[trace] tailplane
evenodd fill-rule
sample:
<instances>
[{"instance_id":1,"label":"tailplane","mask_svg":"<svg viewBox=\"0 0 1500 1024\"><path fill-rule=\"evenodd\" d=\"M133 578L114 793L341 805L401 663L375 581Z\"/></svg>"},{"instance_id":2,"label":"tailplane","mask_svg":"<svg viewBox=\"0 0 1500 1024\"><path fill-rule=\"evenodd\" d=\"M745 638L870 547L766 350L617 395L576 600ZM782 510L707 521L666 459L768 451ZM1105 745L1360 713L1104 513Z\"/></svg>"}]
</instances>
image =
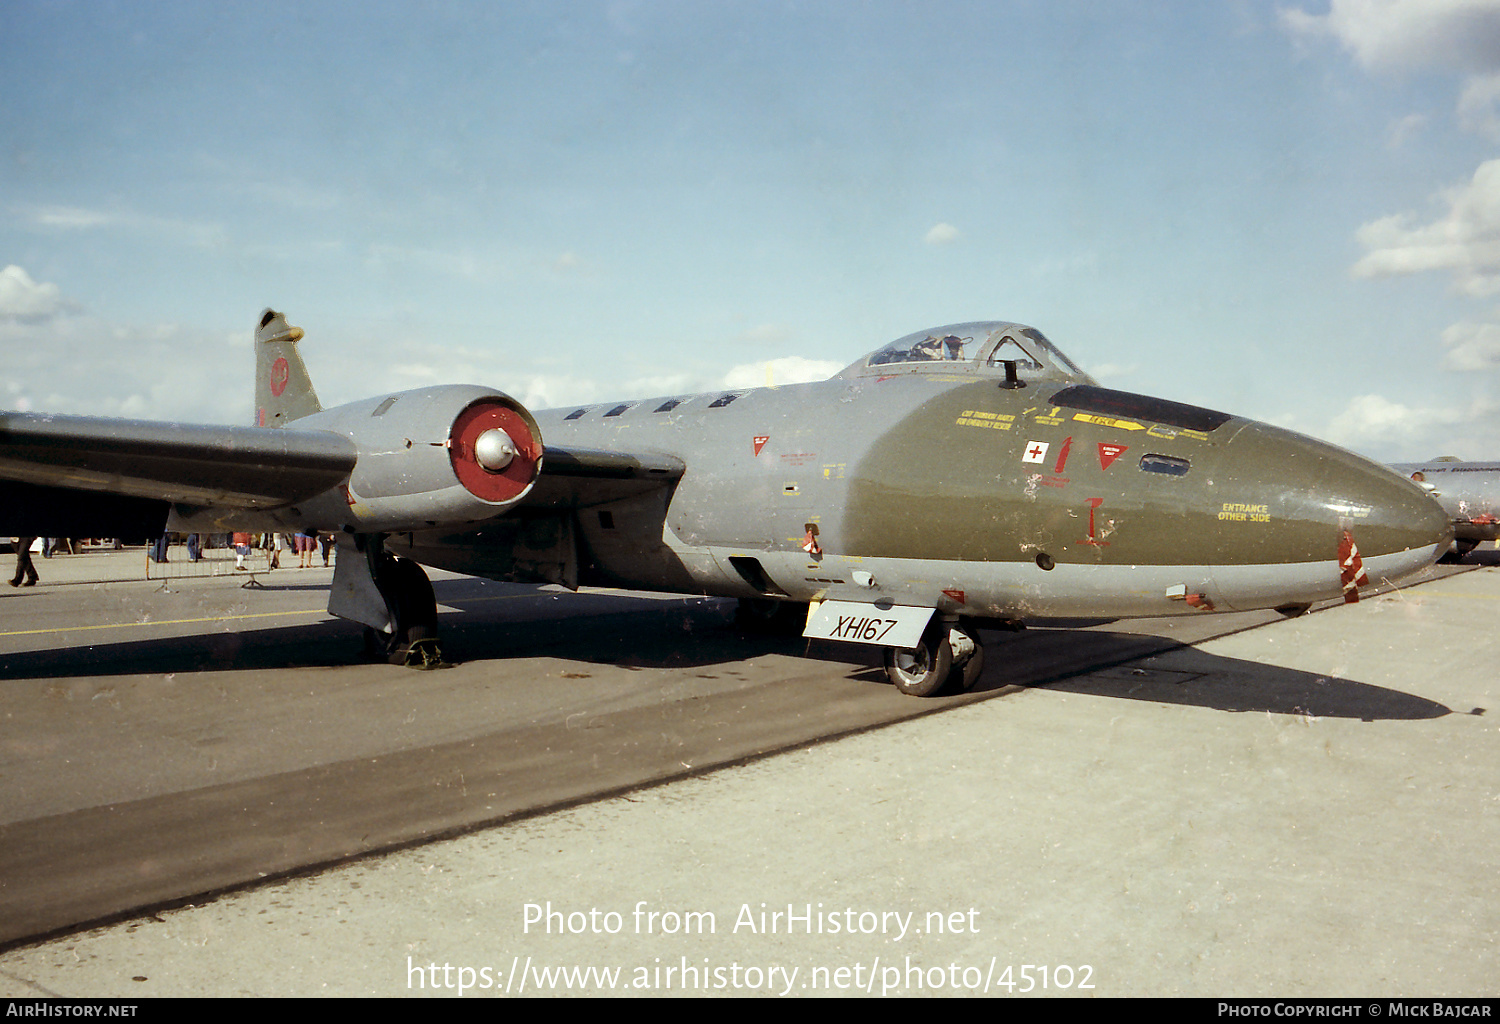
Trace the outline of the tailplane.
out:
<instances>
[{"instance_id":1,"label":"tailplane","mask_svg":"<svg viewBox=\"0 0 1500 1024\"><path fill-rule=\"evenodd\" d=\"M257 426L279 426L321 410L321 406L301 357L294 344L305 334L302 329L288 324L283 314L267 308L260 316L255 337L256 363L255 407Z\"/></svg>"}]
</instances>

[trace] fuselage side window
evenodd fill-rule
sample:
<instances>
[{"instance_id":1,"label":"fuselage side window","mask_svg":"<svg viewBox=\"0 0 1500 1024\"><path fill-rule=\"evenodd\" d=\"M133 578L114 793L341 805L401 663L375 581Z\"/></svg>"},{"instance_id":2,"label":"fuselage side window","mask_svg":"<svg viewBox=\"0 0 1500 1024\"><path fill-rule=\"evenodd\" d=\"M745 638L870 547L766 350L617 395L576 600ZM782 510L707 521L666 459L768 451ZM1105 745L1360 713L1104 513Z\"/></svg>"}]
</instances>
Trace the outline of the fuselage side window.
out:
<instances>
[{"instance_id":1,"label":"fuselage side window","mask_svg":"<svg viewBox=\"0 0 1500 1024\"><path fill-rule=\"evenodd\" d=\"M1156 454L1146 454L1141 457L1140 467L1142 471L1172 476L1184 476L1190 471L1190 462L1186 459Z\"/></svg>"}]
</instances>

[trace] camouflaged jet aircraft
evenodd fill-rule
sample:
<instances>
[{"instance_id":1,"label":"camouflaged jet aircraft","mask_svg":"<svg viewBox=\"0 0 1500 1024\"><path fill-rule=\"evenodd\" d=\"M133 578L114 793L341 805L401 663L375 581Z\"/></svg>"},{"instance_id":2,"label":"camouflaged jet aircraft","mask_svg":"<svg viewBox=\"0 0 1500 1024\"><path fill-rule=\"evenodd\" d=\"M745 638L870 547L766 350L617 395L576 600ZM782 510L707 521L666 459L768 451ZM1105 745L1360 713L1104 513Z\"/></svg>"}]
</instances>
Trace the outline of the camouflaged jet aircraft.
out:
<instances>
[{"instance_id":1,"label":"camouflaged jet aircraft","mask_svg":"<svg viewBox=\"0 0 1500 1024\"><path fill-rule=\"evenodd\" d=\"M1483 542L1500 539L1500 464L1493 462L1466 462L1454 456L1443 456L1423 464L1399 464L1389 467L1409 477L1431 495L1447 512L1454 526L1454 552L1461 558Z\"/></svg>"},{"instance_id":2,"label":"camouflaged jet aircraft","mask_svg":"<svg viewBox=\"0 0 1500 1024\"><path fill-rule=\"evenodd\" d=\"M0 478L13 480L5 530L23 534L27 510L57 533L56 517L86 501L89 516L137 516L143 532L315 529L337 533L340 546L328 610L372 629L398 657L430 649L437 611L423 565L494 579L608 586L738 597L751 612L794 608L808 636L881 646L894 685L915 696L974 682L982 664L979 627L1015 628L1033 616L1143 616L1273 607L1291 615L1324 598L1354 599L1370 579L1398 580L1428 567L1451 542L1449 517L1415 484L1343 450L1272 426L1210 410L1100 387L1035 329L1008 322L964 323L916 333L882 347L825 382L587 405L532 413L506 394L480 386L423 387L322 410L295 345L303 332L267 309L257 328L256 426L239 428L0 413Z\"/></svg>"}]
</instances>

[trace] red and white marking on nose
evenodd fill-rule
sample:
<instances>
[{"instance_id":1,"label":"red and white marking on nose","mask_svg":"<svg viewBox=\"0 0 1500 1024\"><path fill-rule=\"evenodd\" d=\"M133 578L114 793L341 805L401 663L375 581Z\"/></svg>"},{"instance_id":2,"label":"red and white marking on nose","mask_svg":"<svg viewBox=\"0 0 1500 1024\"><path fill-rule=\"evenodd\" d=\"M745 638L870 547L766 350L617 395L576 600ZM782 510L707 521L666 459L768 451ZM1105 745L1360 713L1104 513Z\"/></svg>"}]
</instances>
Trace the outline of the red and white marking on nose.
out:
<instances>
[{"instance_id":1,"label":"red and white marking on nose","mask_svg":"<svg viewBox=\"0 0 1500 1024\"><path fill-rule=\"evenodd\" d=\"M1345 603L1355 603L1359 600L1358 587L1369 585L1369 579L1364 569L1363 562L1351 532L1347 529L1342 532L1339 544L1338 555L1341 582Z\"/></svg>"}]
</instances>

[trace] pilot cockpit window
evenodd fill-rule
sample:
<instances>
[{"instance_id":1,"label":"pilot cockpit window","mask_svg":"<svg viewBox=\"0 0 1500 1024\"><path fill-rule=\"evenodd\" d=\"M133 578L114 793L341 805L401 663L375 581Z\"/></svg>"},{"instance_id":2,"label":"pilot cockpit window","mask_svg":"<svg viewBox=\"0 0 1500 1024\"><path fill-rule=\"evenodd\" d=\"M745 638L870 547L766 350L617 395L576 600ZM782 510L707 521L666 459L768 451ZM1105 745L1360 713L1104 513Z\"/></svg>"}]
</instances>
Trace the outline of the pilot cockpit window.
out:
<instances>
[{"instance_id":1,"label":"pilot cockpit window","mask_svg":"<svg viewBox=\"0 0 1500 1024\"><path fill-rule=\"evenodd\" d=\"M988 359L988 365L998 367L1009 361L1016 361L1018 372L1033 373L1043 370L1042 364L1013 337L1008 335L1001 340Z\"/></svg>"},{"instance_id":2,"label":"pilot cockpit window","mask_svg":"<svg viewBox=\"0 0 1500 1024\"><path fill-rule=\"evenodd\" d=\"M1014 364L1018 378L1064 380L1093 384L1092 379L1058 351L1039 331L1011 321L977 321L951 324L909 334L879 349L848 367L841 376L850 377L873 376L884 380L911 374L935 374L946 377L958 374L1010 379L1007 364Z\"/></svg>"},{"instance_id":3,"label":"pilot cockpit window","mask_svg":"<svg viewBox=\"0 0 1500 1024\"><path fill-rule=\"evenodd\" d=\"M964 361L972 356L973 337L961 337L957 335L932 333L913 341L910 337L898 341L874 353L868 360L868 365L942 361Z\"/></svg>"},{"instance_id":4,"label":"pilot cockpit window","mask_svg":"<svg viewBox=\"0 0 1500 1024\"><path fill-rule=\"evenodd\" d=\"M1089 375L1076 365L1059 349L1048 340L1040 331L1030 327L1022 327L1019 332L1021 336L1027 339L1056 364L1062 367L1069 375L1086 380L1090 380Z\"/></svg>"}]
</instances>

